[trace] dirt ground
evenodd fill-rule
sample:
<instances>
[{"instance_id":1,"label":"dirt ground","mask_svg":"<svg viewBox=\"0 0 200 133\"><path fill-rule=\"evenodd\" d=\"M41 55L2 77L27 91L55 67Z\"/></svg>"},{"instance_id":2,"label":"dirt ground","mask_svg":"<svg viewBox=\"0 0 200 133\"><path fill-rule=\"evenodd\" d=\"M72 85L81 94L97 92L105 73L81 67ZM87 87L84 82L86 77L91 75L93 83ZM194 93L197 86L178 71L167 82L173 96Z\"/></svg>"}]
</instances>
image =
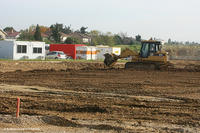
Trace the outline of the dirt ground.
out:
<instances>
[{"instance_id":1,"label":"dirt ground","mask_svg":"<svg viewBox=\"0 0 200 133\"><path fill-rule=\"evenodd\" d=\"M166 71L139 71L128 69L123 69L124 63L118 63L114 69L106 69L102 63L74 62L33 62L11 61L1 61L0 66L0 133L21 132L44 132L52 133L56 132L60 133L73 132L178 132L182 133L187 132L200 132L200 73L199 68L200 62L172 61L176 69ZM16 106L16 102L17 96L21 98L20 118L15 118Z\"/></svg>"}]
</instances>

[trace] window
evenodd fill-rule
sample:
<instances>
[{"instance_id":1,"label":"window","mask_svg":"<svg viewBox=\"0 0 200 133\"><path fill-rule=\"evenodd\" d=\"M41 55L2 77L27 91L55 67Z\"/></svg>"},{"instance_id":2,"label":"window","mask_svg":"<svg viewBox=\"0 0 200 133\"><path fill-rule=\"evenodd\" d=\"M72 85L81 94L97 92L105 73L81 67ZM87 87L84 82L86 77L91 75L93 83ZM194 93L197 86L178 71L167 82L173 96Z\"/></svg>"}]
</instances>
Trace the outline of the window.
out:
<instances>
[{"instance_id":1,"label":"window","mask_svg":"<svg viewBox=\"0 0 200 133\"><path fill-rule=\"evenodd\" d=\"M155 52L155 44L150 44L150 52Z\"/></svg>"},{"instance_id":2,"label":"window","mask_svg":"<svg viewBox=\"0 0 200 133\"><path fill-rule=\"evenodd\" d=\"M34 47L33 49L33 53L42 53L42 48L38 48Z\"/></svg>"},{"instance_id":3,"label":"window","mask_svg":"<svg viewBox=\"0 0 200 133\"><path fill-rule=\"evenodd\" d=\"M141 53L141 57L146 58L148 57L149 53L149 44L148 43L144 43L142 46Z\"/></svg>"},{"instance_id":4,"label":"window","mask_svg":"<svg viewBox=\"0 0 200 133\"><path fill-rule=\"evenodd\" d=\"M63 55L64 55L64 52L58 52L58 54Z\"/></svg>"},{"instance_id":5,"label":"window","mask_svg":"<svg viewBox=\"0 0 200 133\"><path fill-rule=\"evenodd\" d=\"M17 45L17 53L27 53L27 46L25 45Z\"/></svg>"}]
</instances>

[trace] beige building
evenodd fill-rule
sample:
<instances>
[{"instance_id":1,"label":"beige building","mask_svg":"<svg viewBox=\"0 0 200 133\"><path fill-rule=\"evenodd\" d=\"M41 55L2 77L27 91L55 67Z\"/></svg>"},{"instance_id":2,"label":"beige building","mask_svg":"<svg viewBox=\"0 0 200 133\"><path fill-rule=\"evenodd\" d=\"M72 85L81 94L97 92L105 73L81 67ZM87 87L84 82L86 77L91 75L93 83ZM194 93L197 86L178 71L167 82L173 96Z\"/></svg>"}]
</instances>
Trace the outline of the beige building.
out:
<instances>
[{"instance_id":1,"label":"beige building","mask_svg":"<svg viewBox=\"0 0 200 133\"><path fill-rule=\"evenodd\" d=\"M0 29L0 39L4 39L2 40L6 39L7 33L6 35L6 31L5 33L4 31Z\"/></svg>"},{"instance_id":2,"label":"beige building","mask_svg":"<svg viewBox=\"0 0 200 133\"><path fill-rule=\"evenodd\" d=\"M80 42L81 43L90 43L91 41L91 37L89 35L83 34L76 32L68 34L61 33L61 42L65 42L65 40L69 37L77 38Z\"/></svg>"}]
</instances>

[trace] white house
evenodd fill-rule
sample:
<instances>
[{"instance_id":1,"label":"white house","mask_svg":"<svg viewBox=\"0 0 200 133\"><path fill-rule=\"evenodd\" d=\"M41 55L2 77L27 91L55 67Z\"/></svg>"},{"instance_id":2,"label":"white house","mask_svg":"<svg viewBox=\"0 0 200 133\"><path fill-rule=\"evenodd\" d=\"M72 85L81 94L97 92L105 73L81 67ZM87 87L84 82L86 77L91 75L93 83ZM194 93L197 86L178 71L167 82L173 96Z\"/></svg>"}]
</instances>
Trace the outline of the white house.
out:
<instances>
[{"instance_id":1,"label":"white house","mask_svg":"<svg viewBox=\"0 0 200 133\"><path fill-rule=\"evenodd\" d=\"M3 59L11 59L15 60L26 59L45 59L45 43L43 42L36 42L22 41L0 41L0 58Z\"/></svg>"}]
</instances>

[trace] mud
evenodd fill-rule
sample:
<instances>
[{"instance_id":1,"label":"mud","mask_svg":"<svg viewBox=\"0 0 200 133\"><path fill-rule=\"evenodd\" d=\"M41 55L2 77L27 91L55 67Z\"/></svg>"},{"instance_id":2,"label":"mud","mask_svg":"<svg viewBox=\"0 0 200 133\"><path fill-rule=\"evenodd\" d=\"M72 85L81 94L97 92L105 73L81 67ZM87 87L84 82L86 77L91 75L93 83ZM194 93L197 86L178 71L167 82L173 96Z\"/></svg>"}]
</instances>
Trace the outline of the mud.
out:
<instances>
[{"instance_id":1,"label":"mud","mask_svg":"<svg viewBox=\"0 0 200 133\"><path fill-rule=\"evenodd\" d=\"M103 63L104 62L88 62L72 61L74 62L66 61L0 61L0 72L10 72L19 71L17 72L24 71L41 71L45 70L52 71L67 71L86 70L107 70L110 68L106 68ZM200 61L193 61L175 60L171 60L170 63L173 66L168 69L172 71L200 71ZM115 64L112 69L120 69L125 67L125 62L119 62Z\"/></svg>"},{"instance_id":2,"label":"mud","mask_svg":"<svg viewBox=\"0 0 200 133\"><path fill-rule=\"evenodd\" d=\"M55 132L62 131L79 132L83 131L88 132L171 132L200 132L200 72L185 70L183 64L188 65L184 62L176 63L177 69L172 71L140 71L125 69L119 67L112 69L106 69L102 67L88 67L95 64L85 64L86 67L74 67L79 69L66 68L59 69L55 67L43 70L39 68L28 70L7 71L3 70L0 74L0 124L0 128L15 127L36 127L45 132L51 132L46 128L53 128ZM19 122L14 120L17 96L21 98L21 114L22 118ZM30 122L27 121L26 117L30 117ZM20 123L25 123L24 125Z\"/></svg>"}]
</instances>

